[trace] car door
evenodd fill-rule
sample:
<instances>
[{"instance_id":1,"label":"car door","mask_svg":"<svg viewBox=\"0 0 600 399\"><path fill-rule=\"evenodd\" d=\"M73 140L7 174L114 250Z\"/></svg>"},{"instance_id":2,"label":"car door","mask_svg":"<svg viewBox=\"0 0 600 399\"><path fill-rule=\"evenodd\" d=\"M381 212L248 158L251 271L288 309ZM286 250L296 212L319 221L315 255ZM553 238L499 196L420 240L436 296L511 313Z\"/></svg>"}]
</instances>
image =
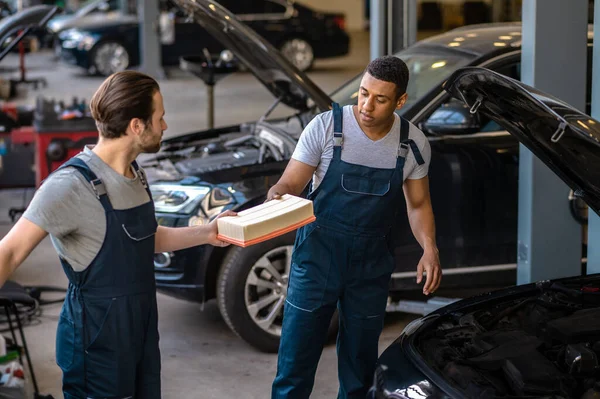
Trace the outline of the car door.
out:
<instances>
[{"instance_id":1,"label":"car door","mask_svg":"<svg viewBox=\"0 0 600 399\"><path fill-rule=\"evenodd\" d=\"M465 108L464 104L445 93L440 93L413 122L429 137L432 153L429 173L431 197L436 223L436 237L445 276L444 287L464 286L465 275L476 273L477 277L468 281L474 285L512 284L515 278L517 238L518 184L518 141L492 120L487 120ZM396 248L397 266L393 277L402 278L412 275L423 252L408 228L395 239L403 244ZM516 79L520 79L520 52L501 57L486 67Z\"/></svg>"}]
</instances>

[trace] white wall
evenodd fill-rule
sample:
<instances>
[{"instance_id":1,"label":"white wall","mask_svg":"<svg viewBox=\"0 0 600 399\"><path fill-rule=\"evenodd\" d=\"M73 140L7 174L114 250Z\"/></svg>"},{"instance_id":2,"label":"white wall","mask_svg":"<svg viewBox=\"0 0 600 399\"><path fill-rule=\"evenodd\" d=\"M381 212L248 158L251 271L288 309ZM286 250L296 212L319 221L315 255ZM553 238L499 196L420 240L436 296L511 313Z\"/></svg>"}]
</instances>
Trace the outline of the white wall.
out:
<instances>
[{"instance_id":1,"label":"white wall","mask_svg":"<svg viewBox=\"0 0 600 399\"><path fill-rule=\"evenodd\" d=\"M315 10L320 11L341 12L346 14L346 31L352 31L360 30L364 29L364 22L365 14L364 10L365 6L364 0L296 0L297 3L305 5Z\"/></svg>"}]
</instances>

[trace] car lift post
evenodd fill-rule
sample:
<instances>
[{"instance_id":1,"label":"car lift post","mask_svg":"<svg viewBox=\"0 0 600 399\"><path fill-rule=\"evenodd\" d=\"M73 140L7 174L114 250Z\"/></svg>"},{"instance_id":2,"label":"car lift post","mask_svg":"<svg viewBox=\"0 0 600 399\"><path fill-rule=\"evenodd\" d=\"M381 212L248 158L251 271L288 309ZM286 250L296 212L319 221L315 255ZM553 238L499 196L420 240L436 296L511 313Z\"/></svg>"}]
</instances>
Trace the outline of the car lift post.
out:
<instances>
[{"instance_id":1,"label":"car lift post","mask_svg":"<svg viewBox=\"0 0 600 399\"><path fill-rule=\"evenodd\" d=\"M582 227L572 216L569 209L569 187L529 150L521 143L519 159L518 239L517 258L517 284L524 284L536 281L578 275L582 273ZM580 110L585 110L587 68L588 0L525 0L522 4L522 59L521 78L522 82L561 99ZM569 73L564 73L564 66L568 65Z\"/></svg>"},{"instance_id":2,"label":"car lift post","mask_svg":"<svg viewBox=\"0 0 600 399\"><path fill-rule=\"evenodd\" d=\"M372 59L385 55L393 54L415 43L417 34L417 4L416 0L371 0L370 23L370 54Z\"/></svg>"},{"instance_id":3,"label":"car lift post","mask_svg":"<svg viewBox=\"0 0 600 399\"><path fill-rule=\"evenodd\" d=\"M588 235L587 274L600 273L600 216L591 210L588 211ZM595 119L600 119L600 40L594 40L593 46L593 61L592 66L593 70L592 83L592 93L591 116ZM594 32L600 32L600 0L595 0L594 5Z\"/></svg>"},{"instance_id":4,"label":"car lift post","mask_svg":"<svg viewBox=\"0 0 600 399\"><path fill-rule=\"evenodd\" d=\"M140 56L141 61L139 71L147 74L157 79L163 79L166 77L162 65L162 59L161 46L159 36L159 0L137 0L138 18L139 18Z\"/></svg>"}]
</instances>

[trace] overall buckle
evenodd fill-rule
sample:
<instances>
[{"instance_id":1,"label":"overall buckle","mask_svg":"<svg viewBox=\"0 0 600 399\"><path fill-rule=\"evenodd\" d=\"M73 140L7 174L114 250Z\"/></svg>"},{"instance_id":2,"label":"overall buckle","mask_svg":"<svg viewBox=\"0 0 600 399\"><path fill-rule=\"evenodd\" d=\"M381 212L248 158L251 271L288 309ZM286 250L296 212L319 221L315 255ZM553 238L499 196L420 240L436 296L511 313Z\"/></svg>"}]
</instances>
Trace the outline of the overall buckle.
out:
<instances>
[{"instance_id":1,"label":"overall buckle","mask_svg":"<svg viewBox=\"0 0 600 399\"><path fill-rule=\"evenodd\" d=\"M100 179L95 179L90 182L90 183L95 194L98 200L99 198L100 200L100 196L106 194L106 190L104 186L104 185Z\"/></svg>"},{"instance_id":2,"label":"overall buckle","mask_svg":"<svg viewBox=\"0 0 600 399\"><path fill-rule=\"evenodd\" d=\"M343 134L341 133L334 133L334 146L342 146L343 142Z\"/></svg>"},{"instance_id":3,"label":"overall buckle","mask_svg":"<svg viewBox=\"0 0 600 399\"><path fill-rule=\"evenodd\" d=\"M398 157L400 157L405 158L407 155L409 151L409 145L406 143L400 143L399 147L398 148Z\"/></svg>"}]
</instances>

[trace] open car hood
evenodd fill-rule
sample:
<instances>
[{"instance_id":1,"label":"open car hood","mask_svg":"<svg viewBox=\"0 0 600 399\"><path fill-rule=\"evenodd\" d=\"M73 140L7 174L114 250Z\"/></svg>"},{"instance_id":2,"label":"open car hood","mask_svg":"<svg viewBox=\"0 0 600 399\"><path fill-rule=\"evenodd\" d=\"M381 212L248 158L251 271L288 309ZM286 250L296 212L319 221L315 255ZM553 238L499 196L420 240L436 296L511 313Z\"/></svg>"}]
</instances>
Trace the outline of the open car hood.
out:
<instances>
[{"instance_id":1,"label":"open car hood","mask_svg":"<svg viewBox=\"0 0 600 399\"><path fill-rule=\"evenodd\" d=\"M600 213L600 168L596 168L600 163L600 122L558 99L520 82L484 68L472 67L465 67L454 72L445 83L444 87L452 96L465 102L471 109L471 113L478 112L492 119L505 128L541 160L583 199L596 213Z\"/></svg>"},{"instance_id":2,"label":"open car hood","mask_svg":"<svg viewBox=\"0 0 600 399\"><path fill-rule=\"evenodd\" d=\"M15 40L11 41L0 53L0 61L34 28L40 28L45 26L48 22L60 9L55 6L39 5L31 7L25 9L1 20L0 23L0 43L4 43L10 36L17 35Z\"/></svg>"},{"instance_id":3,"label":"open car hood","mask_svg":"<svg viewBox=\"0 0 600 399\"><path fill-rule=\"evenodd\" d=\"M205 0L172 0L226 48L230 50L266 87L277 98L286 105L301 111L308 109L308 99L312 100L318 108L324 111L330 108L331 98L320 89L303 73L296 68L286 59L268 42L256 32L238 20L236 16L215 1Z\"/></svg>"}]
</instances>

